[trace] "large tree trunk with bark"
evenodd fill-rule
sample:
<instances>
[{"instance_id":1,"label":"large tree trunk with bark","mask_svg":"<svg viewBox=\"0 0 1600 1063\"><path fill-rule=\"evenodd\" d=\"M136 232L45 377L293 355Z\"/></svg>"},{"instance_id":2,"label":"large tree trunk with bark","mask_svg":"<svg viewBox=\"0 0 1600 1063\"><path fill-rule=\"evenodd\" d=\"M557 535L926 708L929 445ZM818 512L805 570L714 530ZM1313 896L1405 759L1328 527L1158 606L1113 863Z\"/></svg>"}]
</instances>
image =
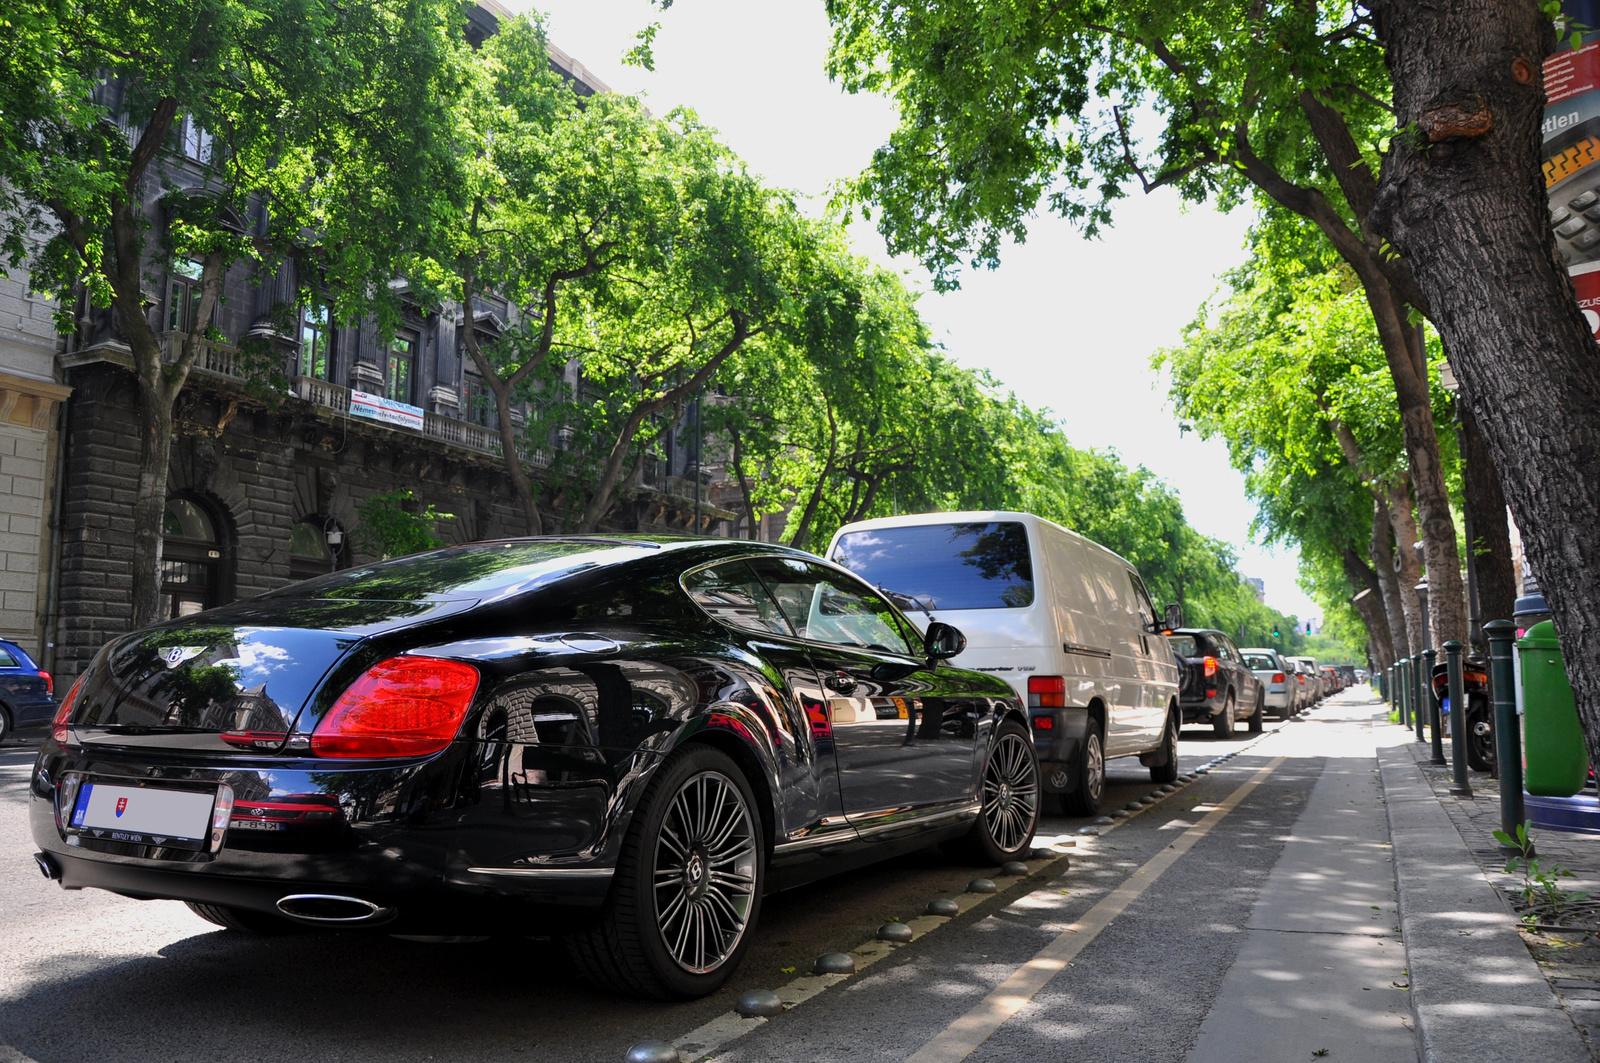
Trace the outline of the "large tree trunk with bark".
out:
<instances>
[{"instance_id":1,"label":"large tree trunk with bark","mask_svg":"<svg viewBox=\"0 0 1600 1063\"><path fill-rule=\"evenodd\" d=\"M1463 464L1464 505L1472 530L1473 541L1467 545L1472 554L1478 600L1478 616L1480 623L1495 619L1510 619L1518 592L1507 517L1507 504L1498 473L1476 420L1463 405L1461 413L1460 439Z\"/></svg>"},{"instance_id":2,"label":"large tree trunk with bark","mask_svg":"<svg viewBox=\"0 0 1600 1063\"><path fill-rule=\"evenodd\" d=\"M1397 129L1386 157L1372 223L1406 256L1423 290L1462 387L1461 395L1480 428L1523 536L1525 549L1552 609L1592 761L1600 762L1600 542L1600 357L1554 243L1541 171L1540 130L1543 114L1541 62L1556 42L1551 24L1533 0L1457 0L1449 5L1372 0L1394 85Z\"/></svg>"}]
</instances>

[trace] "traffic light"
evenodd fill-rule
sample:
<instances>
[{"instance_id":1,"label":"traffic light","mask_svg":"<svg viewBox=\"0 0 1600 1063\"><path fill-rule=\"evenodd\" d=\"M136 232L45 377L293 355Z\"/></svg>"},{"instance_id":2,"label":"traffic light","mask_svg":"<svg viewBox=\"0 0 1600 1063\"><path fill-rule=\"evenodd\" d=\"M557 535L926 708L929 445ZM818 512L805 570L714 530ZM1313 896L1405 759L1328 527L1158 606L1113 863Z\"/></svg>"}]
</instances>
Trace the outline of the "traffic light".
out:
<instances>
[{"instance_id":1,"label":"traffic light","mask_svg":"<svg viewBox=\"0 0 1600 1063\"><path fill-rule=\"evenodd\" d=\"M1277 639L1281 637L1280 632L1276 626L1272 631L1272 638Z\"/></svg>"}]
</instances>

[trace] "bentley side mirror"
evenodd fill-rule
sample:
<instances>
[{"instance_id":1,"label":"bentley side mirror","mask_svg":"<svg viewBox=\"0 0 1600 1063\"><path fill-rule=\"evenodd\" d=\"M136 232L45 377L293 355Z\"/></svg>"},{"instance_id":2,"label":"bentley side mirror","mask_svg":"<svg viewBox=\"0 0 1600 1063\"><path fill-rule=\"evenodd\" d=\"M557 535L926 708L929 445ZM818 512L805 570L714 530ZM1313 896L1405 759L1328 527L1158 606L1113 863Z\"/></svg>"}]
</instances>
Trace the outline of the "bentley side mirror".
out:
<instances>
[{"instance_id":1,"label":"bentley side mirror","mask_svg":"<svg viewBox=\"0 0 1600 1063\"><path fill-rule=\"evenodd\" d=\"M935 621L929 625L925 637L924 652L930 663L950 659L964 651L967 644L965 636L956 628L946 623Z\"/></svg>"},{"instance_id":2,"label":"bentley side mirror","mask_svg":"<svg viewBox=\"0 0 1600 1063\"><path fill-rule=\"evenodd\" d=\"M1163 622L1166 630L1174 630L1183 627L1182 607L1178 604L1174 603L1165 606Z\"/></svg>"}]
</instances>

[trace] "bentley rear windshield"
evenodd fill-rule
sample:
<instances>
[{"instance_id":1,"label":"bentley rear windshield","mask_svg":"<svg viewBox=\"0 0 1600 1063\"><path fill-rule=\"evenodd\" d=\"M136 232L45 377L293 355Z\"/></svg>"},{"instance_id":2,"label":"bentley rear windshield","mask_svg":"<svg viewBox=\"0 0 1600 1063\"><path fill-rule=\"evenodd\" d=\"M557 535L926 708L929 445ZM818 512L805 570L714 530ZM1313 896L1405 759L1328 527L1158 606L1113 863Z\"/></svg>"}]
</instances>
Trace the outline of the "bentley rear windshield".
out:
<instances>
[{"instance_id":1,"label":"bentley rear windshield","mask_svg":"<svg viewBox=\"0 0 1600 1063\"><path fill-rule=\"evenodd\" d=\"M850 569L875 586L913 598L928 609L986 609L1027 607L1034 601L1033 571L1026 527L1017 521L935 524L887 528L844 534L833 551L833 560Z\"/></svg>"}]
</instances>

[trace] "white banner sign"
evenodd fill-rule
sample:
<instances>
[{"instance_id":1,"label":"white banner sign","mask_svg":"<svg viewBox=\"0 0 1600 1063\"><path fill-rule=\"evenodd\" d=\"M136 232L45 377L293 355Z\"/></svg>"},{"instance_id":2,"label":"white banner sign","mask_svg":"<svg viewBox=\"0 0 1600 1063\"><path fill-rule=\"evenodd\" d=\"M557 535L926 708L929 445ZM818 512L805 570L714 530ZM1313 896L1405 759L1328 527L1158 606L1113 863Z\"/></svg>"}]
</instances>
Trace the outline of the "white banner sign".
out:
<instances>
[{"instance_id":1,"label":"white banner sign","mask_svg":"<svg viewBox=\"0 0 1600 1063\"><path fill-rule=\"evenodd\" d=\"M424 409L383 397L354 390L350 394L350 413L355 416L370 418L385 423L422 432L424 425Z\"/></svg>"}]
</instances>

